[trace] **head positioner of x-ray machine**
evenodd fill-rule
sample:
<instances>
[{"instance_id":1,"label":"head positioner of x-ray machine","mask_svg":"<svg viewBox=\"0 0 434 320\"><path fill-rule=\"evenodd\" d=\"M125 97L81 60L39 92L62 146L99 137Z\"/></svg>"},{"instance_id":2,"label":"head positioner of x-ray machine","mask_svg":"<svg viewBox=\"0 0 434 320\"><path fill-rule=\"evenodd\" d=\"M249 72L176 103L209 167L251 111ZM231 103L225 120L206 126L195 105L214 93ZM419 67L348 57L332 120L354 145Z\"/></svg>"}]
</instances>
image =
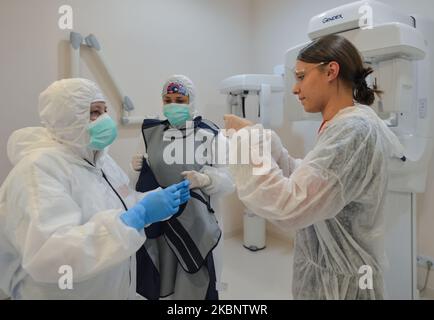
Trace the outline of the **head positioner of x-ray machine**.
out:
<instances>
[{"instance_id":1,"label":"head positioner of x-ray machine","mask_svg":"<svg viewBox=\"0 0 434 320\"><path fill-rule=\"evenodd\" d=\"M365 63L372 66L374 70L367 80L369 86L375 85L384 92L374 103L372 107L398 137L405 148L406 161L391 161L388 191L385 206L385 247L387 262L385 272L386 297L396 299L410 299L418 297L416 274L416 194L425 192L429 161L433 150L434 102L433 78L434 72L433 56L434 52L434 22L426 18L399 12L394 8L377 1L359 1L335 8L314 16L309 23L308 37L312 39L329 34L338 34L350 40L362 54ZM320 115L305 113L292 93L293 79L292 70L295 65L298 52L310 42L295 46L285 53L285 72L284 79L285 89L284 104L290 116L288 120L300 124L304 120L321 120ZM305 137L305 153L312 148L315 142L311 133L302 126L292 126L292 133L298 137Z\"/></svg>"}]
</instances>

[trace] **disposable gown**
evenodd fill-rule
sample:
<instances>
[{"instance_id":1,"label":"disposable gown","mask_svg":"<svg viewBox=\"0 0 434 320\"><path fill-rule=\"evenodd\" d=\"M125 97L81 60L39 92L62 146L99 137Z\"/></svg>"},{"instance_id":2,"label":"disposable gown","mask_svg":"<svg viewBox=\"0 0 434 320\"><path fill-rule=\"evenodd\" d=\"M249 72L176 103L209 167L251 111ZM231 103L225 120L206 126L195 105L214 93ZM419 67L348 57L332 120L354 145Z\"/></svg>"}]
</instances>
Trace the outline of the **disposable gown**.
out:
<instances>
[{"instance_id":1,"label":"disposable gown","mask_svg":"<svg viewBox=\"0 0 434 320\"><path fill-rule=\"evenodd\" d=\"M388 178L387 172L389 161L403 161L403 148L397 138L369 106L355 105L342 110L324 126L313 149L301 160L290 157L275 133L262 131L262 125L248 127L249 132L259 131L261 136L266 137L271 141L271 170L261 175L252 175L253 164L231 166L240 199L251 210L262 217L273 220L279 227L296 229L292 291L295 299L382 299L384 294L382 273L384 224L383 210ZM265 140L256 139L257 143L251 146L253 151L261 149ZM361 277L371 276L372 286ZM237 144L232 138L231 147Z\"/></svg>"}]
</instances>

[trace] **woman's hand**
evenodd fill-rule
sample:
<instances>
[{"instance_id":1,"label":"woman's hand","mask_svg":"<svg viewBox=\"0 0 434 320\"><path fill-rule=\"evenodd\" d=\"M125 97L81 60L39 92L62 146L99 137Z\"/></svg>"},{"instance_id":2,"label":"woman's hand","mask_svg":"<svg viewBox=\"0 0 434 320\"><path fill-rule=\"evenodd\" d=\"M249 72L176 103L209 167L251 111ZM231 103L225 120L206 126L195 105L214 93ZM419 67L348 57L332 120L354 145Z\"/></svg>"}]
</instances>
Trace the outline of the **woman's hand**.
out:
<instances>
[{"instance_id":1,"label":"woman's hand","mask_svg":"<svg viewBox=\"0 0 434 320\"><path fill-rule=\"evenodd\" d=\"M235 129L233 130L237 131L245 127L254 125L254 123L246 119L237 116L232 114L226 114L225 116L224 114L225 128L226 130Z\"/></svg>"},{"instance_id":2,"label":"woman's hand","mask_svg":"<svg viewBox=\"0 0 434 320\"><path fill-rule=\"evenodd\" d=\"M131 162L131 166L134 171L136 171L140 172L143 166L143 161L146 161L148 157L149 156L145 153L146 154L137 154L133 156Z\"/></svg>"}]
</instances>

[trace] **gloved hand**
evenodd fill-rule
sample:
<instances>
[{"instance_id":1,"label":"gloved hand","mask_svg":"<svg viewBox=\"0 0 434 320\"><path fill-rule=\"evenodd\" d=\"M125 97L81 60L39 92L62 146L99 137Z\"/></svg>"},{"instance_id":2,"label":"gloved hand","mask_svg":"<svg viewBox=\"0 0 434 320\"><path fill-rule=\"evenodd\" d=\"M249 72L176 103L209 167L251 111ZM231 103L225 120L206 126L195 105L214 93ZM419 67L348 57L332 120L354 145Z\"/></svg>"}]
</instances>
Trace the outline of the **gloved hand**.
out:
<instances>
[{"instance_id":1,"label":"gloved hand","mask_svg":"<svg viewBox=\"0 0 434 320\"><path fill-rule=\"evenodd\" d=\"M178 189L179 192L180 190L180 198L181 204L185 203L186 202L190 199L190 190L189 192L190 181L186 179L181 182L175 185Z\"/></svg>"},{"instance_id":2,"label":"gloved hand","mask_svg":"<svg viewBox=\"0 0 434 320\"><path fill-rule=\"evenodd\" d=\"M129 209L125 212L120 215L120 218L125 225L129 226L138 230L139 230L143 229L145 225L144 218L146 211L144 207L139 203L137 203L137 204Z\"/></svg>"},{"instance_id":3,"label":"gloved hand","mask_svg":"<svg viewBox=\"0 0 434 320\"><path fill-rule=\"evenodd\" d=\"M143 163L144 159L148 160L148 156L145 152L145 154L137 154L132 157L131 165L133 169L133 170L137 171L141 171L142 167L143 167Z\"/></svg>"},{"instance_id":4,"label":"gloved hand","mask_svg":"<svg viewBox=\"0 0 434 320\"><path fill-rule=\"evenodd\" d=\"M224 116L225 128L226 130L233 129L237 131L247 126L251 126L255 124L254 123L246 119L236 116L232 114L225 114Z\"/></svg>"},{"instance_id":5,"label":"gloved hand","mask_svg":"<svg viewBox=\"0 0 434 320\"><path fill-rule=\"evenodd\" d=\"M179 205L189 200L190 196L188 191L189 181L184 181L161 190L151 192L145 196L142 200L133 207L121 214L120 218L125 224L138 230L143 229L147 225L170 218L174 214L179 210Z\"/></svg>"},{"instance_id":6,"label":"gloved hand","mask_svg":"<svg viewBox=\"0 0 434 320\"><path fill-rule=\"evenodd\" d=\"M181 172L181 174L184 178L189 180L190 182L190 189L197 188L202 188L207 186L211 184L211 180L209 176L205 174L192 170L193 171L185 171Z\"/></svg>"}]
</instances>

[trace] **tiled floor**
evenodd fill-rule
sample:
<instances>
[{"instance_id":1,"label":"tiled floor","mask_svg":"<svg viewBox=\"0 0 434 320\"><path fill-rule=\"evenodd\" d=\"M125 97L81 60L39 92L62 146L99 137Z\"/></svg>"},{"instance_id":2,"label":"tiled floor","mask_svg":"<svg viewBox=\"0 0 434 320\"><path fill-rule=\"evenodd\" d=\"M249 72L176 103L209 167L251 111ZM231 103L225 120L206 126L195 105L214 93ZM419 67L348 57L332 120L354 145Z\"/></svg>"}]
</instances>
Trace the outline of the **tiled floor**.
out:
<instances>
[{"instance_id":1,"label":"tiled floor","mask_svg":"<svg viewBox=\"0 0 434 320\"><path fill-rule=\"evenodd\" d=\"M292 299L291 292L292 266L292 247L290 242L267 236L267 248L256 252L251 252L242 246L242 235L237 235L224 241L224 264L222 280L228 284L225 291L220 292L220 299L226 300L229 299L249 299L253 300L260 299L268 300L270 299L283 300Z\"/></svg>"}]
</instances>

